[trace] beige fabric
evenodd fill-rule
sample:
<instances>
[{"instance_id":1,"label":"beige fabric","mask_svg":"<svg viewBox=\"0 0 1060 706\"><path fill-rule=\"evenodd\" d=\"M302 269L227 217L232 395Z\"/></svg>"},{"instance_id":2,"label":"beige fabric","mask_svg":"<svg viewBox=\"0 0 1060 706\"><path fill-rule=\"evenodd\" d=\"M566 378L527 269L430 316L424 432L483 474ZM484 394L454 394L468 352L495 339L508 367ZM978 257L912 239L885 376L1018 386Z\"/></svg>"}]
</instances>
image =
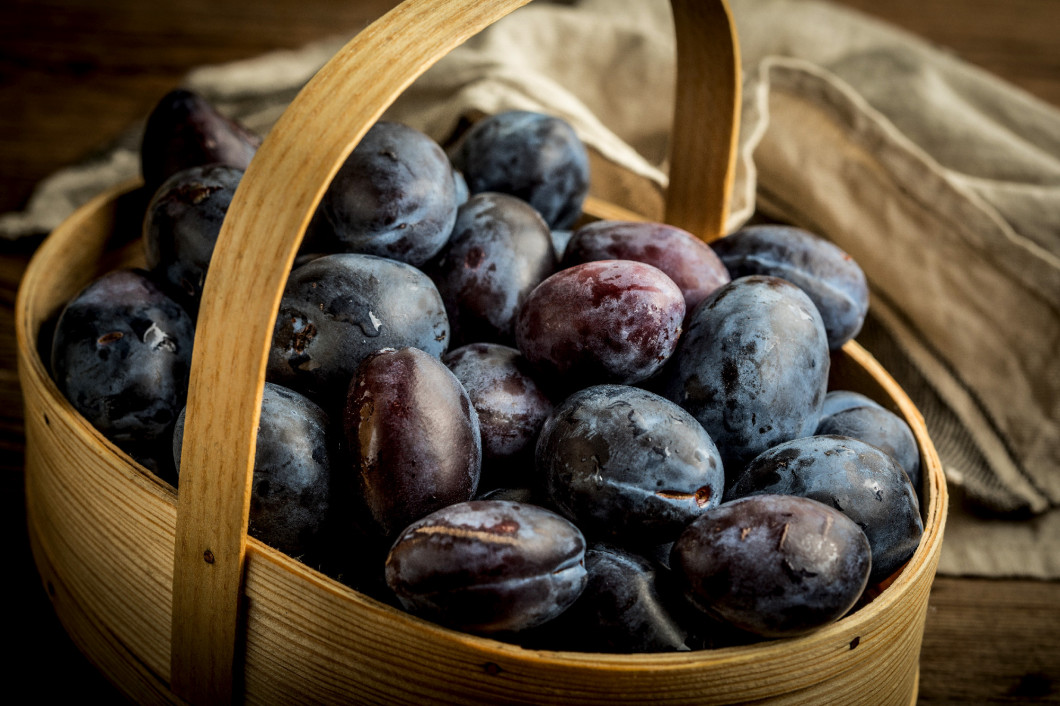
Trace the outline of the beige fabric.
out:
<instances>
[{"instance_id":1,"label":"beige fabric","mask_svg":"<svg viewBox=\"0 0 1060 706\"><path fill-rule=\"evenodd\" d=\"M834 240L862 264L873 288L872 315L859 339L896 376L921 408L945 465L955 498L939 571L954 574L1060 577L1060 367L1055 363L1060 346L1060 113L905 33L825 3L794 0L732 0L741 41L745 78L741 150L730 227L760 215L799 224ZM570 119L595 154L594 190L655 216L661 204L673 82L672 21L666 0L582 0L565 3L534 2L445 58L410 89L388 113L444 141L464 115L514 108L544 109ZM264 133L305 80L342 44L338 40L228 66L202 68L186 82ZM26 213L0 217L0 229L11 235L53 228L92 189L135 174L136 131L98 162L58 175L43 187Z\"/></svg>"}]
</instances>

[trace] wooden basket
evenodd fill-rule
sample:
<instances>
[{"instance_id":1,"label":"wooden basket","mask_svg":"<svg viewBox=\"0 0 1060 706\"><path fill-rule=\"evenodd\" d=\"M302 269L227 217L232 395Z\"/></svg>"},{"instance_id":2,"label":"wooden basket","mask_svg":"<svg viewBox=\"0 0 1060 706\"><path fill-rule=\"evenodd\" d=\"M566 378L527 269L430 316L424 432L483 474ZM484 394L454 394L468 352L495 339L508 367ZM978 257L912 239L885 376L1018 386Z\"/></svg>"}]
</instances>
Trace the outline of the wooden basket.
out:
<instances>
[{"instance_id":1,"label":"wooden basket","mask_svg":"<svg viewBox=\"0 0 1060 706\"><path fill-rule=\"evenodd\" d=\"M439 627L366 597L247 536L250 481L267 352L283 286L309 219L337 168L372 124L406 87L441 56L527 0L409 0L355 37L307 86L278 122L246 172L217 245L198 322L179 494L96 432L66 401L48 375L37 347L63 304L93 278L112 268L140 261L139 221L124 219L136 184L113 190L80 209L46 240L26 271L16 306L20 377L25 400L27 516L34 557L59 618L82 651L116 685L138 702L435 702L736 703L740 702L909 704L916 699L919 654L928 598L941 546L947 499L940 463L916 408L889 375L855 342L833 357L832 386L861 391L902 415L917 435L923 469L922 504L925 532L918 550L893 583L865 607L832 625L804 637L711 651L644 655L610 655L533 651ZM728 9L722 0L674 0L679 73L667 220L709 240L722 234L732 177L739 91L738 53Z\"/></svg>"}]
</instances>

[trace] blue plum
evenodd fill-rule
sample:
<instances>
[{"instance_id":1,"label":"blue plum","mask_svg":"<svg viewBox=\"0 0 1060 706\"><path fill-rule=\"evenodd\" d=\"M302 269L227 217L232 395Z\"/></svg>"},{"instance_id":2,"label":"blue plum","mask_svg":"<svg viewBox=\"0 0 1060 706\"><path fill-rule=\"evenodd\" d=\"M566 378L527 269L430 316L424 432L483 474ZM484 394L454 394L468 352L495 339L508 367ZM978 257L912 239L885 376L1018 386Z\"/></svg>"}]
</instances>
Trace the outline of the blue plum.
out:
<instances>
[{"instance_id":1,"label":"blue plum","mask_svg":"<svg viewBox=\"0 0 1060 706\"><path fill-rule=\"evenodd\" d=\"M337 251L377 255L420 266L437 253L449 237L455 222L458 200L456 180L446 154L436 142L422 132L400 123L379 120L365 135L338 171L324 196L312 223L310 240L331 244Z\"/></svg>"},{"instance_id":2,"label":"blue plum","mask_svg":"<svg viewBox=\"0 0 1060 706\"><path fill-rule=\"evenodd\" d=\"M595 543L585 551L586 586L576 601L565 611L523 642L527 647L610 653L637 653L687 651L687 630L671 612L657 585L658 570L651 561L637 554L613 545Z\"/></svg>"},{"instance_id":3,"label":"blue plum","mask_svg":"<svg viewBox=\"0 0 1060 706\"><path fill-rule=\"evenodd\" d=\"M848 516L865 532L872 550L872 582L882 580L897 570L913 553L919 544L923 528L917 496L905 472L893 457L873 446L852 438L836 436L811 436L790 441L771 448L754 459L726 490L725 500L761 494L783 494L811 498L836 509Z\"/></svg>"},{"instance_id":4,"label":"blue plum","mask_svg":"<svg viewBox=\"0 0 1060 706\"><path fill-rule=\"evenodd\" d=\"M487 192L476 194L460 207L451 237L440 253L424 269L435 283L445 303L454 345L488 341L513 346L516 312L531 290L555 271L557 265L548 228L537 212L522 200L505 194Z\"/></svg>"},{"instance_id":5,"label":"blue plum","mask_svg":"<svg viewBox=\"0 0 1060 706\"><path fill-rule=\"evenodd\" d=\"M453 154L453 163L464 175L471 194L489 191L506 193L524 199L539 212L552 229L569 229L578 218L589 187L589 160L585 147L569 123L558 117L531 111L508 111L486 117L475 123L467 132Z\"/></svg>"},{"instance_id":6,"label":"blue plum","mask_svg":"<svg viewBox=\"0 0 1060 706\"><path fill-rule=\"evenodd\" d=\"M918 445L911 429L904 419L884 408L877 405L865 405L839 411L822 417L815 434L820 435L836 435L850 437L863 441L879 448L896 459L904 470L915 488L920 488L920 458Z\"/></svg>"},{"instance_id":7,"label":"blue plum","mask_svg":"<svg viewBox=\"0 0 1060 706\"><path fill-rule=\"evenodd\" d=\"M760 225L747 227L714 242L712 246L734 278L752 275L770 275L786 279L805 291L821 314L832 350L837 350L847 341L855 337L862 327L869 306L867 281L861 268L849 255L832 243L807 231L790 226Z\"/></svg>"},{"instance_id":8,"label":"blue plum","mask_svg":"<svg viewBox=\"0 0 1060 706\"><path fill-rule=\"evenodd\" d=\"M194 323L186 311L170 298L141 270L116 270L99 277L87 286L65 306L57 322L51 349L52 374L61 392L88 421L105 436L121 446L135 443L167 440L178 415L185 403L194 336Z\"/></svg>"},{"instance_id":9,"label":"blue plum","mask_svg":"<svg viewBox=\"0 0 1060 706\"><path fill-rule=\"evenodd\" d=\"M769 638L787 637L803 634L838 620L854 606L867 585L872 560L868 540L858 525L841 513L820 502L802 497L763 494L723 503L691 524L674 544L670 563L686 598L703 612L751 633Z\"/></svg>"},{"instance_id":10,"label":"blue plum","mask_svg":"<svg viewBox=\"0 0 1060 706\"><path fill-rule=\"evenodd\" d=\"M249 515L248 534L297 559L318 558L323 554L333 501L333 477L337 470L338 445L328 415L318 405L296 392L271 383L265 383L257 436ZM179 473L185 414L182 410L174 432L172 453Z\"/></svg>"},{"instance_id":11,"label":"blue plum","mask_svg":"<svg viewBox=\"0 0 1060 706\"><path fill-rule=\"evenodd\" d=\"M537 469L543 477L552 503L591 537L628 544L650 545L673 541L687 524L719 503L723 493L724 474L719 454L712 440L694 418L669 400L643 389L618 385L601 385L579 390L560 404L544 424L537 445Z\"/></svg>"},{"instance_id":12,"label":"blue plum","mask_svg":"<svg viewBox=\"0 0 1060 706\"><path fill-rule=\"evenodd\" d=\"M831 390L826 395L821 414L822 418L839 412L848 409L867 406L874 406L879 407L879 404L864 394L848 390Z\"/></svg>"},{"instance_id":13,"label":"blue plum","mask_svg":"<svg viewBox=\"0 0 1060 706\"><path fill-rule=\"evenodd\" d=\"M680 344L658 383L664 395L689 411L700 422L717 445L730 478L755 456L778 443L814 433L826 392L830 360L827 340L819 312L806 295L791 283L775 277L753 276L733 280L706 299L692 314Z\"/></svg>"},{"instance_id":14,"label":"blue plum","mask_svg":"<svg viewBox=\"0 0 1060 706\"><path fill-rule=\"evenodd\" d=\"M176 173L161 185L149 203L143 224L143 237L147 266L163 281L167 282L170 290L191 314L197 313L205 279L216 241L233 196L243 176L242 170L224 164L190 168Z\"/></svg>"},{"instance_id":15,"label":"blue plum","mask_svg":"<svg viewBox=\"0 0 1060 706\"><path fill-rule=\"evenodd\" d=\"M369 255L339 253L316 258L292 271L280 303L268 365L268 379L307 395L327 407L344 394L360 362L369 354L379 349L412 346L438 357L448 348L449 326L443 302L433 282L421 271L404 263Z\"/></svg>"},{"instance_id":16,"label":"blue plum","mask_svg":"<svg viewBox=\"0 0 1060 706\"><path fill-rule=\"evenodd\" d=\"M176 89L163 96L154 107L146 122L141 145L141 170L148 192L153 193L169 177L184 169L212 164L223 164L241 170L246 169L261 143L261 138L241 123L224 115L202 95L185 89Z\"/></svg>"},{"instance_id":17,"label":"blue plum","mask_svg":"<svg viewBox=\"0 0 1060 706\"><path fill-rule=\"evenodd\" d=\"M441 358L465 388L479 418L483 457L482 488L513 485L530 482L533 471L535 445L542 425L553 410L552 400L535 381L530 366L518 350L498 344L478 343L457 348Z\"/></svg>"}]
</instances>

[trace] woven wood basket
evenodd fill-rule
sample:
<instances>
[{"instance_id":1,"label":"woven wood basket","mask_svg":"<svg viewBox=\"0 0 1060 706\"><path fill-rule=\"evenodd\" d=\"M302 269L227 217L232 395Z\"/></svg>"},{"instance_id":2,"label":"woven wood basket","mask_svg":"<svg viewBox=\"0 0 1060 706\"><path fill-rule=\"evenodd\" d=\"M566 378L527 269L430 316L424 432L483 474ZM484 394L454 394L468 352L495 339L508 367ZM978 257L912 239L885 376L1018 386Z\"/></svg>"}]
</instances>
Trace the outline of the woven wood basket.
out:
<instances>
[{"instance_id":1,"label":"woven wood basket","mask_svg":"<svg viewBox=\"0 0 1060 706\"><path fill-rule=\"evenodd\" d=\"M247 536L251 470L267 353L282 288L309 219L336 170L370 126L412 81L448 51L527 0L409 0L357 36L304 89L266 139L243 179L217 245L198 322L179 494L109 442L70 407L49 376L37 346L64 303L95 277L117 266L141 263L136 183L116 189L85 205L46 240L25 273L16 308L20 376L25 399L27 516L34 557L57 614L77 645L110 680L137 702L425 703L429 702L740 703L744 702L908 704L916 700L919 655L929 592L940 551L947 501L944 477L922 419L907 396L870 355L854 342L833 357L832 386L861 391L902 415L917 435L923 469L922 510L926 528L920 547L895 580L866 606L828 627L804 637L703 652L644 655L608 655L534 651L437 627L366 597ZM708 240L721 236L731 187L739 92L739 59L730 13L722 0L673 0L677 31L679 78L666 220ZM598 216L626 215L620 207L592 202L587 211Z\"/></svg>"}]
</instances>

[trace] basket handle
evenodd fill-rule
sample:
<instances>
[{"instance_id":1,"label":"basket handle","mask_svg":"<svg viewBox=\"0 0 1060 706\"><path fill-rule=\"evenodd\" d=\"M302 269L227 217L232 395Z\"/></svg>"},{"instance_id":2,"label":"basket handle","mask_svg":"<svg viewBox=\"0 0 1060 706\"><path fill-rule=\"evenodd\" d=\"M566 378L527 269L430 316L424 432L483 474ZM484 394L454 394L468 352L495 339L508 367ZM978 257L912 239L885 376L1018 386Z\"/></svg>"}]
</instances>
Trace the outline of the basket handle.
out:
<instances>
[{"instance_id":1,"label":"basket handle","mask_svg":"<svg viewBox=\"0 0 1060 706\"><path fill-rule=\"evenodd\" d=\"M229 703L233 695L233 662L237 640L255 440L274 321L287 276L310 219L337 170L370 127L417 77L458 45L529 0L407 0L354 37L312 79L282 115L248 167L220 233L203 293L192 365L178 501L173 592L171 691L191 703ZM732 186L740 93L738 50L731 15L725 0L672 0L677 38L678 75L666 220L709 240L722 235Z\"/></svg>"}]
</instances>

